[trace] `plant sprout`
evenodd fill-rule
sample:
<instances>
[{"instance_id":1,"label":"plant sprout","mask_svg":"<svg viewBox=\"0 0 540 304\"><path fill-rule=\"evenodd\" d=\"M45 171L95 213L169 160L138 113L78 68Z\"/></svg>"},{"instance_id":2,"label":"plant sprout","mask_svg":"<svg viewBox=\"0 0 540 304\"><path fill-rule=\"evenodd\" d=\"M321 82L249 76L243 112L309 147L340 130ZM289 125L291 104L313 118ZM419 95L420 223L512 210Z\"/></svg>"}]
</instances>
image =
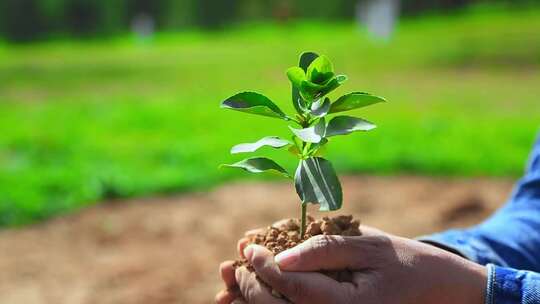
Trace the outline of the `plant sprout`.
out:
<instances>
[{"instance_id":1,"label":"plant sprout","mask_svg":"<svg viewBox=\"0 0 540 304\"><path fill-rule=\"evenodd\" d=\"M345 75L336 75L331 61L325 56L320 56L312 52L305 52L300 57L299 66L292 67L287 70L287 75L292 85L292 102L297 113L293 116L286 115L273 101L263 95L253 92L242 92L224 100L220 107L283 120L298 126L289 126L292 136L290 141L276 136L264 137L256 142L236 145L231 150L232 154L256 152L261 147L286 148L298 157L299 163L294 176L273 160L263 157L248 158L233 164L221 166L241 169L254 173L273 171L294 180L296 190L301 200L301 238L305 236L307 223L306 216L308 203L319 204L321 211L333 211L341 208L343 199L341 184L331 163L327 160L319 156L319 150L329 142L328 138L340 135L346 135L358 131L369 131L377 127L365 119L342 115L337 115L329 119L329 115L360 108L386 101L382 97L360 92L353 92L340 97L333 102L327 95L340 86L348 79Z\"/></svg>"}]
</instances>

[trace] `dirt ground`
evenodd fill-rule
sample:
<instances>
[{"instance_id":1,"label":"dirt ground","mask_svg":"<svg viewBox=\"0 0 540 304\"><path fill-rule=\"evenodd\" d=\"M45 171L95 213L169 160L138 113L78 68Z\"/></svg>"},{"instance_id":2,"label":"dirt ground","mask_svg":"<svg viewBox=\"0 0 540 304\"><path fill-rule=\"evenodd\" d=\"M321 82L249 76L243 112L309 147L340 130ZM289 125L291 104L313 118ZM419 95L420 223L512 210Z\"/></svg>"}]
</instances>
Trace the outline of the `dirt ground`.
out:
<instances>
[{"instance_id":1,"label":"dirt ground","mask_svg":"<svg viewBox=\"0 0 540 304\"><path fill-rule=\"evenodd\" d=\"M224 186L207 193L199 193L162 198L137 199L118 202L108 202L62 218L19 230L5 230L0 232L0 304L93 304L134 303L155 304L176 303L205 304L212 303L215 292L221 288L216 268L221 260L235 258L235 243L245 230L269 224L279 219L296 216L300 210L296 194L288 183L238 183ZM345 207L341 214L352 214L367 224L397 234L412 237L452 227L462 227L479 222L503 203L511 190L512 182L508 180L480 179L438 179L418 177L360 177L344 177ZM311 214L317 217L322 216L313 209Z\"/></svg>"}]
</instances>

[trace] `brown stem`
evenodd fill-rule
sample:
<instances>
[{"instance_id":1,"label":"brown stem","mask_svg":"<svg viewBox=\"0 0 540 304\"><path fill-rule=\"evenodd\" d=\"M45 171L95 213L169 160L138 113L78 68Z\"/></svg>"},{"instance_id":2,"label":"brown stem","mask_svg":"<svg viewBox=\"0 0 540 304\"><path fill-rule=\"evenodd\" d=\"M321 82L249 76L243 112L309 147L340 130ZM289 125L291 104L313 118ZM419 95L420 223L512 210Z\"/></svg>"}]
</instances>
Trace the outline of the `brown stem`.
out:
<instances>
[{"instance_id":1,"label":"brown stem","mask_svg":"<svg viewBox=\"0 0 540 304\"><path fill-rule=\"evenodd\" d=\"M307 205L306 203L302 203L302 207L301 222L301 234L301 238L302 240L305 236L305 235L307 228Z\"/></svg>"}]
</instances>

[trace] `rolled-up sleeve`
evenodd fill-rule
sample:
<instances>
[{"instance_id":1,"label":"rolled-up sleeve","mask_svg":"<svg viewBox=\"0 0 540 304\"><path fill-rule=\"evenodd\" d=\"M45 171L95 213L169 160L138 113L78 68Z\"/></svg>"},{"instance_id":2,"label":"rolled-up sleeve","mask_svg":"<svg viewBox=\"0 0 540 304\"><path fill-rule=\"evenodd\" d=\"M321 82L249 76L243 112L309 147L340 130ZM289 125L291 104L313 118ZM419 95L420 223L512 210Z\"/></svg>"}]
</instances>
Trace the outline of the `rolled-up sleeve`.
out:
<instances>
[{"instance_id":1,"label":"rolled-up sleeve","mask_svg":"<svg viewBox=\"0 0 540 304\"><path fill-rule=\"evenodd\" d=\"M492 264L487 265L488 273L488 284L486 294L486 304L513 304L517 303L524 304L536 304L540 303L540 274L535 272L518 270L509 268L500 267Z\"/></svg>"},{"instance_id":2,"label":"rolled-up sleeve","mask_svg":"<svg viewBox=\"0 0 540 304\"><path fill-rule=\"evenodd\" d=\"M540 304L540 249L540 137L534 147L524 177L517 183L507 204L486 221L479 225L468 229L460 230L452 230L419 238L422 241L430 243L457 253L468 259L483 265L487 265L489 281L487 289L487 304L512 303Z\"/></svg>"}]
</instances>

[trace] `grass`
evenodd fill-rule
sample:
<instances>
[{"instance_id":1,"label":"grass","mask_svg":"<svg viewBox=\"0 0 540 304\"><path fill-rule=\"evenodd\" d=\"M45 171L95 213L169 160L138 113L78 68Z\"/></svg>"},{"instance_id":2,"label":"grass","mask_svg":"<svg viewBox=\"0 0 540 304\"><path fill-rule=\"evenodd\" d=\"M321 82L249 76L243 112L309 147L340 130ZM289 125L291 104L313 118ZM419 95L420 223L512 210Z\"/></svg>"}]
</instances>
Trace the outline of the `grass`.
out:
<instances>
[{"instance_id":1,"label":"grass","mask_svg":"<svg viewBox=\"0 0 540 304\"><path fill-rule=\"evenodd\" d=\"M355 113L379 124L380 128L370 133L335 139L327 155L341 172L387 174L406 173L461 176L519 176L538 127L540 86L540 10L474 12L446 17L437 16L404 21L391 42L374 41L352 24L330 24L250 25L219 33L160 33L152 42L140 43L129 37L84 42L58 41L22 46L0 44L0 225L19 225L41 220L103 200L207 188L227 180L249 177L240 172L216 169L219 164L239 159L228 155L228 149L238 141L247 142L268 135L287 135L288 131L281 122L218 109L220 101L236 92L249 88L267 94L287 111L291 111L289 89L284 70L294 63L302 50L315 50L332 58L337 70L348 75L351 80L337 94L355 90L363 90L387 97L389 103ZM277 151L262 151L292 170L296 161Z\"/></svg>"}]
</instances>

